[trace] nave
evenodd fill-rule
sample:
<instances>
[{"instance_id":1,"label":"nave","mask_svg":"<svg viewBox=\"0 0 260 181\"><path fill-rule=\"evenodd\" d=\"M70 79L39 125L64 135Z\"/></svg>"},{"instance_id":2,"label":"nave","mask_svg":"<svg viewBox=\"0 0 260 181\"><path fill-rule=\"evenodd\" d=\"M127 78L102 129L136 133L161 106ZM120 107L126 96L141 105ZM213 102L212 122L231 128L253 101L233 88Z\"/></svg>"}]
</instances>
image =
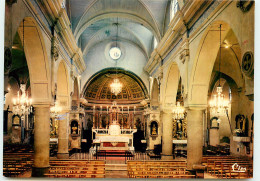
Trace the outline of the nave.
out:
<instances>
[{"instance_id":1,"label":"nave","mask_svg":"<svg viewBox=\"0 0 260 181\"><path fill-rule=\"evenodd\" d=\"M5 177L118 178L215 178L253 178L254 138L254 33L255 1L229 0L200 1L180 0L45 0L5 0L4 84L3 135L3 172Z\"/></svg>"},{"instance_id":2,"label":"nave","mask_svg":"<svg viewBox=\"0 0 260 181\"><path fill-rule=\"evenodd\" d=\"M218 179L223 178L238 179L251 178L253 173L253 160L246 157L237 157L224 154L226 155L203 155L202 162L204 168L195 172L187 170L187 160L185 157L177 156L172 160L160 160L160 158L155 158L146 153L134 153L134 155L127 155L125 152L124 155L116 154L110 156L102 154L98 155L91 155L91 153L76 152L72 152L69 159L57 159L56 155L50 156L50 164L48 172L43 175L52 178L186 178L184 179L193 178L201 178L210 179L214 178ZM33 148L29 145L17 145L9 145L5 147L3 159L3 174L7 177L19 177L26 178L31 176L33 161ZM247 168L245 172L239 171L238 167L234 168L234 162L242 168ZM206 152L212 153L211 149ZM219 153L223 154L222 149Z\"/></svg>"}]
</instances>

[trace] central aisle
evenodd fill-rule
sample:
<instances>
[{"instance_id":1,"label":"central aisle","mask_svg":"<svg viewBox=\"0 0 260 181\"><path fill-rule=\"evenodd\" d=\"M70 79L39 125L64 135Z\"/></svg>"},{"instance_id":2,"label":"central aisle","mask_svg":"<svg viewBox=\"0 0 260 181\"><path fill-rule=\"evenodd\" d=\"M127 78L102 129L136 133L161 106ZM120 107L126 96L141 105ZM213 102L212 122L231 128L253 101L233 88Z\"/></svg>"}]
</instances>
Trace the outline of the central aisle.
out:
<instances>
[{"instance_id":1,"label":"central aisle","mask_svg":"<svg viewBox=\"0 0 260 181\"><path fill-rule=\"evenodd\" d=\"M105 178L128 178L127 169L127 164L105 164Z\"/></svg>"}]
</instances>

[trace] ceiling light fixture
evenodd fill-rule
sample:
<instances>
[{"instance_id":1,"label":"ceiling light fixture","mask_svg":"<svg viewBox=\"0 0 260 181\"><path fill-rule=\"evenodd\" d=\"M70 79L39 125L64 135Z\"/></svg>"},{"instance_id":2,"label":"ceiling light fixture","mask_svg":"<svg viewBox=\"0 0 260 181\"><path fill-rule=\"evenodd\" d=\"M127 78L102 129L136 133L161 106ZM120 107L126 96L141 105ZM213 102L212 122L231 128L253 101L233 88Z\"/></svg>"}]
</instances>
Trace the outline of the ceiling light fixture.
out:
<instances>
[{"instance_id":1,"label":"ceiling light fixture","mask_svg":"<svg viewBox=\"0 0 260 181\"><path fill-rule=\"evenodd\" d=\"M118 17L117 20L117 24L116 22L117 30L116 43L116 47L111 48L110 50L110 54L111 58L115 60L116 62L116 78L114 78L113 82L110 84L111 92L117 96L120 92L121 94L122 89L122 85L117 77L117 60L119 59L121 55L121 51L118 47L117 45L118 29Z\"/></svg>"},{"instance_id":2,"label":"ceiling light fixture","mask_svg":"<svg viewBox=\"0 0 260 181\"><path fill-rule=\"evenodd\" d=\"M173 119L176 120L180 120L184 119L185 115L185 109L182 105L181 107L179 100L176 105L173 109L172 111L173 113Z\"/></svg>"},{"instance_id":3,"label":"ceiling light fixture","mask_svg":"<svg viewBox=\"0 0 260 181\"><path fill-rule=\"evenodd\" d=\"M229 105L229 101L224 99L224 95L222 93L222 86L220 85L221 73L220 67L221 63L221 27L222 26L220 23L220 45L219 52L220 50L219 57L219 84L216 91L218 93L212 96L214 97L209 101L210 110L211 114L216 115L225 115L227 110L228 110Z\"/></svg>"}]
</instances>

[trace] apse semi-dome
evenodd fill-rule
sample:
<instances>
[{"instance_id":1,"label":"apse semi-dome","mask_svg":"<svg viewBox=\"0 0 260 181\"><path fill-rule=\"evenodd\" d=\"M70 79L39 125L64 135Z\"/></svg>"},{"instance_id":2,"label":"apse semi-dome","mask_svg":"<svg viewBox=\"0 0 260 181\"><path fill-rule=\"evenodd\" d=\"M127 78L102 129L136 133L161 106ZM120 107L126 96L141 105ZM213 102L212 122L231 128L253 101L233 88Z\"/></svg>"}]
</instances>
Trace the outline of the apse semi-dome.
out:
<instances>
[{"instance_id":1,"label":"apse semi-dome","mask_svg":"<svg viewBox=\"0 0 260 181\"><path fill-rule=\"evenodd\" d=\"M89 81L85 84L83 92L85 94L83 94L85 98L90 103L109 103L114 101L128 103L126 104L133 103L139 103L144 100L147 96L147 90L144 84L140 78L132 73L121 69L115 70L117 69L107 69L98 73L91 77ZM113 82L114 78L117 78L122 84L123 85L122 90L117 96L112 93L110 88L110 84Z\"/></svg>"}]
</instances>

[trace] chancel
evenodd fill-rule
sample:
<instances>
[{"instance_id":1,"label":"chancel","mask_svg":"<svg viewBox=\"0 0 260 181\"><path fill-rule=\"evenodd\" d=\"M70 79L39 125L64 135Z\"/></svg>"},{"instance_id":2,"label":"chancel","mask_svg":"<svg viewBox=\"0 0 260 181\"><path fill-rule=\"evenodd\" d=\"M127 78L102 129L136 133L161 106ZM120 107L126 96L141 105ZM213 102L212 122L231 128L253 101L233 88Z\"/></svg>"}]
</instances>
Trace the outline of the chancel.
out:
<instances>
[{"instance_id":1,"label":"chancel","mask_svg":"<svg viewBox=\"0 0 260 181\"><path fill-rule=\"evenodd\" d=\"M254 118L254 35L255 2L248 0L202 0L198 1L184 0L5 0L4 72L4 93L3 176L8 177L97 178L201 178L210 179L233 178L253 178Z\"/></svg>"}]
</instances>

